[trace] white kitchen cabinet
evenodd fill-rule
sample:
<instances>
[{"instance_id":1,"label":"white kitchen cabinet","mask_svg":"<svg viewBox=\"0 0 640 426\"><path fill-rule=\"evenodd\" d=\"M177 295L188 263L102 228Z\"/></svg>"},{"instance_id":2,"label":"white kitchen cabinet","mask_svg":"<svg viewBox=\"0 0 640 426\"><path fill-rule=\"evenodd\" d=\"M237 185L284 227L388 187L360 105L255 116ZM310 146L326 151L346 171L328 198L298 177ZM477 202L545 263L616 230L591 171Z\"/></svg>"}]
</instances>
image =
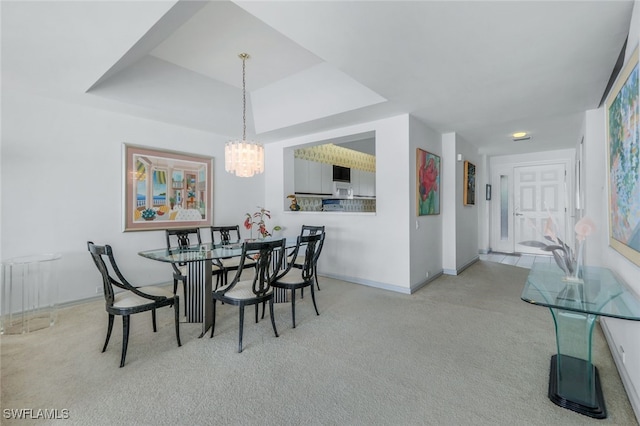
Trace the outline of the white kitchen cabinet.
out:
<instances>
[{"instance_id":1,"label":"white kitchen cabinet","mask_svg":"<svg viewBox=\"0 0 640 426\"><path fill-rule=\"evenodd\" d=\"M357 169L352 168L350 173L351 179L351 184L353 192L353 194L357 196L361 195L360 190L360 179L361 171Z\"/></svg>"},{"instance_id":2,"label":"white kitchen cabinet","mask_svg":"<svg viewBox=\"0 0 640 426\"><path fill-rule=\"evenodd\" d=\"M333 166L329 164L294 158L294 176L295 180L294 187L296 193L330 194L333 194ZM351 171L351 185L353 189L353 194L357 196L370 197L375 197L375 173L352 168Z\"/></svg>"},{"instance_id":3,"label":"white kitchen cabinet","mask_svg":"<svg viewBox=\"0 0 640 426\"><path fill-rule=\"evenodd\" d=\"M333 194L333 167L331 164L321 163L321 193L326 194Z\"/></svg>"},{"instance_id":4,"label":"white kitchen cabinet","mask_svg":"<svg viewBox=\"0 0 640 426\"><path fill-rule=\"evenodd\" d=\"M295 192L300 193L304 193L309 192L309 161L304 159L294 158L294 177L295 181L294 186Z\"/></svg>"},{"instance_id":5,"label":"white kitchen cabinet","mask_svg":"<svg viewBox=\"0 0 640 426\"><path fill-rule=\"evenodd\" d=\"M300 193L326 193L328 194L332 192L332 166L327 164L302 159L294 158L294 177L295 181L294 186L295 192ZM325 175L328 180L328 185L325 181Z\"/></svg>"},{"instance_id":6,"label":"white kitchen cabinet","mask_svg":"<svg viewBox=\"0 0 640 426\"><path fill-rule=\"evenodd\" d=\"M308 161L308 192L313 193L321 193L322 176L321 178L322 167L322 163L317 162L313 161Z\"/></svg>"},{"instance_id":7,"label":"white kitchen cabinet","mask_svg":"<svg viewBox=\"0 0 640 426\"><path fill-rule=\"evenodd\" d=\"M359 187L360 195L364 196L368 196L372 197L375 196L375 172L360 171L359 176Z\"/></svg>"}]
</instances>

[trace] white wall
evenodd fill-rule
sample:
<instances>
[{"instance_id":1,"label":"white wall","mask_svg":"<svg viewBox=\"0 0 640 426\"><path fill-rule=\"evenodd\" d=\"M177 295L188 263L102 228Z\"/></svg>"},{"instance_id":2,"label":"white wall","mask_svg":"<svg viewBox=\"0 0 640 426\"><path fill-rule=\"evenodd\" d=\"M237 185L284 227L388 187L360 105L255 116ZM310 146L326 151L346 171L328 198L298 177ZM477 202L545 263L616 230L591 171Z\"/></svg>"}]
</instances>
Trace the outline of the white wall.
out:
<instances>
[{"instance_id":1,"label":"white wall","mask_svg":"<svg viewBox=\"0 0 640 426\"><path fill-rule=\"evenodd\" d=\"M465 206L463 201L464 187L464 161L467 160L476 165L476 173L480 172L480 157L477 153L477 149L455 133L442 134L443 168L442 174L443 182L443 210L444 214L442 231L443 247L443 273L455 276L472 263L478 259L479 209L484 205L479 202L480 194L484 200L484 184L481 192L477 180L476 185L476 204ZM457 160L459 153L462 157L462 161Z\"/></svg>"},{"instance_id":2,"label":"white wall","mask_svg":"<svg viewBox=\"0 0 640 426\"><path fill-rule=\"evenodd\" d=\"M476 165L476 178L480 173L480 156L478 155L477 148L466 141L458 135L456 135L456 150L457 154L462 154L463 161L455 161L456 168L456 270L458 273L478 259L479 212L483 204L480 199L484 199L484 185L481 190L478 179L476 185L475 204L464 206L464 159Z\"/></svg>"},{"instance_id":3,"label":"white wall","mask_svg":"<svg viewBox=\"0 0 640 426\"><path fill-rule=\"evenodd\" d=\"M325 225L327 235L318 268L320 274L334 277L361 284L407 293L411 292L410 265L410 237L407 222L411 206L408 201L413 194L413 187L407 184L414 157L409 154L409 115L395 117L290 139L266 145L265 182L265 204L273 213L275 221L286 227L285 234L298 233L301 225ZM371 131L375 131L376 149L376 213L318 212L292 212L284 210L285 189L283 155L284 148L328 140Z\"/></svg>"},{"instance_id":4,"label":"white wall","mask_svg":"<svg viewBox=\"0 0 640 426\"><path fill-rule=\"evenodd\" d=\"M478 217L478 252L484 254L488 253L490 249L490 238L491 222L490 218L491 200L486 200L486 185L491 182L490 171L490 158L485 154L479 155L477 176L478 178L477 195ZM492 188L492 191L499 191L499 188ZM496 194L492 193L492 198L495 199Z\"/></svg>"},{"instance_id":5,"label":"white wall","mask_svg":"<svg viewBox=\"0 0 640 426\"><path fill-rule=\"evenodd\" d=\"M442 237L443 259L442 264L443 270L450 274L456 274L452 271L457 271L456 256L456 243L457 239L456 218L456 177L457 173L456 154L456 133L448 133L442 135L442 168L441 173L442 177L441 208L441 212L443 212Z\"/></svg>"},{"instance_id":6,"label":"white wall","mask_svg":"<svg viewBox=\"0 0 640 426\"><path fill-rule=\"evenodd\" d=\"M442 273L442 229L443 217L447 212L443 210L441 205L440 214L436 215L417 216L416 148L420 148L441 157L441 173L442 171L442 152L441 135L429 128L413 117L410 117L409 126L409 161L411 165L407 179L407 185L413 192L410 196L410 203L409 216L407 222L410 238L410 251L411 265L410 276L411 288L415 289L438 276ZM442 195L442 186L439 191Z\"/></svg>"},{"instance_id":7,"label":"white wall","mask_svg":"<svg viewBox=\"0 0 640 426\"><path fill-rule=\"evenodd\" d=\"M163 231L122 232L122 142L214 156L214 224L242 224L244 213L263 203L264 178L240 179L224 172L223 151L225 138L199 131L53 100L22 92L18 93L3 87L2 100L2 187L1 250L3 259L37 253L61 252L63 256L60 262L60 302L96 297L95 287L101 285L98 273L87 251L86 244L88 240L112 245L123 273L135 284L151 284L171 281L171 266L142 258L137 253L142 250L163 247L165 243ZM204 239L209 240L207 229L203 234Z\"/></svg>"}]
</instances>

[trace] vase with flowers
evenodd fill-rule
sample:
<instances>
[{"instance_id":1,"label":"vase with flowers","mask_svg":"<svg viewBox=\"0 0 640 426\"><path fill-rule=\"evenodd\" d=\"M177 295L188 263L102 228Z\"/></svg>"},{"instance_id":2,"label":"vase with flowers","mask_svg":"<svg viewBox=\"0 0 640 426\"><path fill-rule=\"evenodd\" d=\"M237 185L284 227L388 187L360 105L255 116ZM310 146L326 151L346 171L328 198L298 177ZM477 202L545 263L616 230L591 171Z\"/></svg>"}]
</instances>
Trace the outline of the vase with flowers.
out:
<instances>
[{"instance_id":1,"label":"vase with flowers","mask_svg":"<svg viewBox=\"0 0 640 426\"><path fill-rule=\"evenodd\" d=\"M141 212L141 216L144 220L149 221L151 221L155 219L156 215L156 211L152 209L148 208Z\"/></svg>"},{"instance_id":2,"label":"vase with flowers","mask_svg":"<svg viewBox=\"0 0 640 426\"><path fill-rule=\"evenodd\" d=\"M263 207L258 206L258 210L253 213L246 213L245 215L244 228L250 231L250 238L253 239L253 227L257 226L258 230L259 238L263 239L272 235L268 230L266 223L266 219L271 219L271 212ZM273 231L277 231L283 229L277 225L273 227Z\"/></svg>"},{"instance_id":3,"label":"vase with flowers","mask_svg":"<svg viewBox=\"0 0 640 426\"><path fill-rule=\"evenodd\" d=\"M583 256L584 244L587 237L595 231L595 224L590 218L586 217L581 218L576 224L574 228L576 234L577 252L571 249L567 243L560 238L557 224L549 214L544 226L543 236L547 243L536 241L525 241L518 243L523 245L538 248L545 251L551 252L558 266L562 269L565 274L565 281L582 282Z\"/></svg>"}]
</instances>

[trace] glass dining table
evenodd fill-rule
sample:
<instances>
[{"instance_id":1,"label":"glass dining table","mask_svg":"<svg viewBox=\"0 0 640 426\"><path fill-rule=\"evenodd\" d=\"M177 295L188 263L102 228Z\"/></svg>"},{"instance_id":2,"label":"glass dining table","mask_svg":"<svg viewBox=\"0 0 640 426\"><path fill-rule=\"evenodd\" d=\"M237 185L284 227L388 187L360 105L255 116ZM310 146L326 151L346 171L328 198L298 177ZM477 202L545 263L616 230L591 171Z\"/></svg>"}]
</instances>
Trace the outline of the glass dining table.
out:
<instances>
[{"instance_id":1,"label":"glass dining table","mask_svg":"<svg viewBox=\"0 0 640 426\"><path fill-rule=\"evenodd\" d=\"M207 243L181 248L161 248L142 251L138 253L141 257L161 262L179 264L187 268L186 275L187 279L186 284L187 289L184 299L186 320L190 323L202 323L202 330L199 337L203 337L213 323L213 300L211 295L213 290L212 279L212 268L215 261L242 256L242 242L234 242L227 244L217 244ZM297 243L297 237L286 237L285 247L289 249L295 247ZM264 241L278 240L283 238L267 237Z\"/></svg>"},{"instance_id":2,"label":"glass dining table","mask_svg":"<svg viewBox=\"0 0 640 426\"><path fill-rule=\"evenodd\" d=\"M597 316L603 316L636 321L640 321L640 302L635 294L627 287L607 268L595 267L585 267L582 279L576 281L567 279L556 265L535 263L526 281L521 297L523 301L549 308L554 319L556 334L557 354L552 356L549 379L548 395L551 401L560 406L594 418L606 418L607 414L598 371L592 360L592 336Z\"/></svg>"}]
</instances>

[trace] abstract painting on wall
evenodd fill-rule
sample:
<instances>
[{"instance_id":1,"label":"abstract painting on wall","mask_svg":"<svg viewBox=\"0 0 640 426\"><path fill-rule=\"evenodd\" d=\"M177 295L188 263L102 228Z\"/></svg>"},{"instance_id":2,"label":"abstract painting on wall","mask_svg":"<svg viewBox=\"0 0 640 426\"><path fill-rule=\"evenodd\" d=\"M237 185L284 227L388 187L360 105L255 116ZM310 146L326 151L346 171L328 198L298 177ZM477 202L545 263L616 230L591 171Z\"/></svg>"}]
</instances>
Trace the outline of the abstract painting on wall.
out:
<instances>
[{"instance_id":1,"label":"abstract painting on wall","mask_svg":"<svg viewBox=\"0 0 640 426\"><path fill-rule=\"evenodd\" d=\"M638 62L638 49L636 48L630 59L622 70L607 99L606 105L608 153L609 203L609 237L610 245L634 263L640 266L640 109L639 98L640 92Z\"/></svg>"},{"instance_id":2,"label":"abstract painting on wall","mask_svg":"<svg viewBox=\"0 0 640 426\"><path fill-rule=\"evenodd\" d=\"M418 216L429 215L436 215L440 214L440 157L419 148L417 148L416 154L417 158L416 163L417 195L417 199L416 203Z\"/></svg>"}]
</instances>

